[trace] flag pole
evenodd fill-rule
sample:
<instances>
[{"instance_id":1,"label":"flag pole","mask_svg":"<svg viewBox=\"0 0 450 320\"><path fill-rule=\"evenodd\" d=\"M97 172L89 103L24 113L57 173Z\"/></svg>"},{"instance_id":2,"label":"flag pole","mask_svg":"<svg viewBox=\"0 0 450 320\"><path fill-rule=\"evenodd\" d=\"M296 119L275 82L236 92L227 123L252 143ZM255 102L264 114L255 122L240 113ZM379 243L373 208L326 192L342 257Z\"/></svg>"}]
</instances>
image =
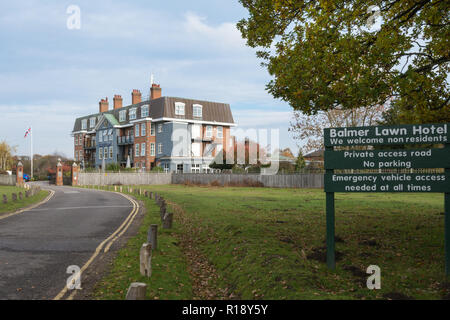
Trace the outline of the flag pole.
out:
<instances>
[{"instance_id":1,"label":"flag pole","mask_svg":"<svg viewBox=\"0 0 450 320\"><path fill-rule=\"evenodd\" d=\"M31 181L33 178L33 133L32 126L30 126L31 129L30 134L31 144L30 142L30 147L31 159L30 157L31 163Z\"/></svg>"}]
</instances>

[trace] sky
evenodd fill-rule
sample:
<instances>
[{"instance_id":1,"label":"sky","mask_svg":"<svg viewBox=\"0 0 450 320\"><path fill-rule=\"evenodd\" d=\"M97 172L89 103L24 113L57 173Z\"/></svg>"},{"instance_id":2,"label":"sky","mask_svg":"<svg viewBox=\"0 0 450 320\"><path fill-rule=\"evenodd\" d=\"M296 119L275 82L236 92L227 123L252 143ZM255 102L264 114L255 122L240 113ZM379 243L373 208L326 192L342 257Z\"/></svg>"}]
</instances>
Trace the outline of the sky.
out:
<instances>
[{"instance_id":1,"label":"sky","mask_svg":"<svg viewBox=\"0 0 450 320\"><path fill-rule=\"evenodd\" d=\"M151 0L117 1L109 0L87 1L80 0L64 1L58 0L48 1L19 0L15 1L2 1L0 5L0 141L4 140L17 147L17 155L28 155L30 151L30 138L24 138L25 130L32 125L34 153L49 154L57 152L73 158L73 139L71 135L75 118L98 112L98 103L101 98L108 97L111 109L114 94L122 94L124 106L131 104L131 91L138 88L144 95L148 95L152 72L156 83L161 85L163 96L171 96L229 103L236 123L242 129L279 129L279 147L289 147L296 155L299 142L294 140L288 130L293 111L288 104L273 98L264 88L271 78L266 69L260 66L261 61L255 56L255 49L247 47L235 25L241 19L247 17L247 12L237 0L221 0L169 1ZM80 29L68 29L67 22L73 15L73 11L66 12L71 5L76 5L80 10Z\"/></svg>"}]
</instances>

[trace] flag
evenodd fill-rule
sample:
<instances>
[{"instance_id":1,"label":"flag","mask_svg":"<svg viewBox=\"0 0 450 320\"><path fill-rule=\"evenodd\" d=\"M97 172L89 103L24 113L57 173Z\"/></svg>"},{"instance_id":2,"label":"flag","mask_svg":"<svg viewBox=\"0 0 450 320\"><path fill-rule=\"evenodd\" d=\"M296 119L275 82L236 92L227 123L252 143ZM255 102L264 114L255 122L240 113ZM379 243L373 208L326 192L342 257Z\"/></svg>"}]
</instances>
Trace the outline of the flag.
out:
<instances>
[{"instance_id":1,"label":"flag","mask_svg":"<svg viewBox=\"0 0 450 320\"><path fill-rule=\"evenodd\" d=\"M31 126L25 133L24 138L28 137L27 136L31 131Z\"/></svg>"}]
</instances>

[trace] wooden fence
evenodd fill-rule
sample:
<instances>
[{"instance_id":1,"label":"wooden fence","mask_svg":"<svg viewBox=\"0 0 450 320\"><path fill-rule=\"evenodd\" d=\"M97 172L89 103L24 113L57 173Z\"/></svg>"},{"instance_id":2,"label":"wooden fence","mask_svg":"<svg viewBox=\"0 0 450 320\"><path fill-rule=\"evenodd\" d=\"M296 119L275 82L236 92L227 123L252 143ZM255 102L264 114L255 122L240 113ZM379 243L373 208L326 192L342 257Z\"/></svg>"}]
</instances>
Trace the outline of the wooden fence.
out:
<instances>
[{"instance_id":1,"label":"wooden fence","mask_svg":"<svg viewBox=\"0 0 450 320\"><path fill-rule=\"evenodd\" d=\"M259 186L281 188L323 188L324 184L324 179L323 174L308 173L294 174L263 175L257 174L232 174L190 173L94 173L79 173L79 185L151 185L174 184L197 184L206 185L210 184L219 186Z\"/></svg>"}]
</instances>

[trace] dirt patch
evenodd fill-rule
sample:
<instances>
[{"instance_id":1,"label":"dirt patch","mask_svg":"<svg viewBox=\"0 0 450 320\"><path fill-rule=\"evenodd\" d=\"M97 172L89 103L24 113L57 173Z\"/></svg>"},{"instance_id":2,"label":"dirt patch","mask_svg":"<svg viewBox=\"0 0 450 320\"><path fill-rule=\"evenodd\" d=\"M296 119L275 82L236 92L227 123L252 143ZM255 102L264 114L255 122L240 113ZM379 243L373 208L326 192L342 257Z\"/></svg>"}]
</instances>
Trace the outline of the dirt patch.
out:
<instances>
[{"instance_id":1,"label":"dirt patch","mask_svg":"<svg viewBox=\"0 0 450 320\"><path fill-rule=\"evenodd\" d=\"M336 243L345 243L345 242L340 236L336 235L335 234L335 238L334 238ZM323 242L324 243L326 244L326 239L324 239Z\"/></svg>"},{"instance_id":2,"label":"dirt patch","mask_svg":"<svg viewBox=\"0 0 450 320\"><path fill-rule=\"evenodd\" d=\"M351 272L353 276L361 278L365 278L365 277L369 276L369 275L359 268L355 266L351 265L347 266L344 266L343 269Z\"/></svg>"},{"instance_id":3,"label":"dirt patch","mask_svg":"<svg viewBox=\"0 0 450 320\"><path fill-rule=\"evenodd\" d=\"M237 299L240 297L237 294L233 293L234 289L230 286L229 288L220 288L217 286L218 276L215 268L201 252L197 248L195 241L199 232L194 223L187 217L183 209L175 203L169 202L168 203L175 211L174 219L186 230L181 234L173 234L177 237L179 245L187 260L188 270L192 280L193 294L193 300L218 300Z\"/></svg>"},{"instance_id":4,"label":"dirt patch","mask_svg":"<svg viewBox=\"0 0 450 320\"><path fill-rule=\"evenodd\" d=\"M371 246L378 247L379 245L375 239L364 239L359 242L360 245Z\"/></svg>"},{"instance_id":5,"label":"dirt patch","mask_svg":"<svg viewBox=\"0 0 450 320\"><path fill-rule=\"evenodd\" d=\"M292 244L294 243L294 239L293 241L290 237L282 237L279 239L281 242L290 243L288 244Z\"/></svg>"},{"instance_id":6,"label":"dirt patch","mask_svg":"<svg viewBox=\"0 0 450 320\"><path fill-rule=\"evenodd\" d=\"M383 298L390 300L414 300L414 298L398 292L391 292L383 294Z\"/></svg>"},{"instance_id":7,"label":"dirt patch","mask_svg":"<svg viewBox=\"0 0 450 320\"><path fill-rule=\"evenodd\" d=\"M306 255L307 259L314 260L321 262L326 263L327 260L326 247L327 246L323 247L313 248L311 254L310 252L307 256ZM335 250L335 261L339 261L342 259L343 255L343 253L339 251Z\"/></svg>"},{"instance_id":8,"label":"dirt patch","mask_svg":"<svg viewBox=\"0 0 450 320\"><path fill-rule=\"evenodd\" d=\"M113 263L119 250L125 246L130 238L135 236L139 230L146 211L143 201L139 201L140 210L127 230L118 240L114 242L107 253L103 253L96 257L93 262L81 275L82 285L82 289L76 291L75 295L71 298L75 300L95 300L94 294L96 286L110 271L113 266ZM73 293L69 291L64 298Z\"/></svg>"},{"instance_id":9,"label":"dirt patch","mask_svg":"<svg viewBox=\"0 0 450 320\"><path fill-rule=\"evenodd\" d=\"M354 278L356 284L363 288L366 287L367 283L367 277L370 275L366 273L363 270L356 266L350 265L346 266L344 266L343 269L350 272L355 278L355 280Z\"/></svg>"}]
</instances>

